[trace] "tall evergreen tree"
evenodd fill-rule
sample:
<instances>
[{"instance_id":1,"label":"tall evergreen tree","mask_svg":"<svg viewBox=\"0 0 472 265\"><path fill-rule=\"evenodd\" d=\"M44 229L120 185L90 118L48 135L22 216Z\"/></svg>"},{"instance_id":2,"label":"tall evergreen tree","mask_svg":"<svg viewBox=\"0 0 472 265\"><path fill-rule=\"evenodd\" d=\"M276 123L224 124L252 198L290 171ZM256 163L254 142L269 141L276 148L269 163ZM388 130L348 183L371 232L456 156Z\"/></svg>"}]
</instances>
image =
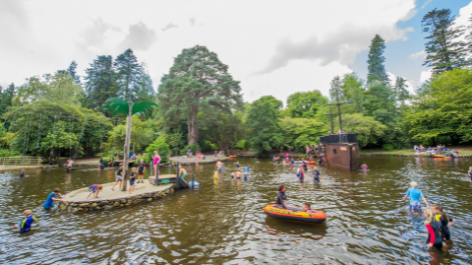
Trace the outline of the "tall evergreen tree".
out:
<instances>
[{"instance_id":1,"label":"tall evergreen tree","mask_svg":"<svg viewBox=\"0 0 472 265\"><path fill-rule=\"evenodd\" d=\"M185 49L174 59L174 63L170 70L169 74L164 76L158 92L158 96L160 104L160 109L167 125L176 123L182 120L186 120L188 125L188 144L191 145L197 143L199 132L199 128L197 124L197 115L201 117L210 114L219 108L230 113L237 103L238 105L242 102L240 91L239 81L235 81L228 72L228 66L222 63L218 58L216 53L209 51L205 46L196 46L189 49Z\"/></svg>"},{"instance_id":2,"label":"tall evergreen tree","mask_svg":"<svg viewBox=\"0 0 472 265\"><path fill-rule=\"evenodd\" d=\"M119 95L123 97L127 101L135 101L137 100L135 88L139 81L139 77L143 75L143 70L142 65L138 62L136 57L131 49L127 49L124 53L119 55L116 59L114 65L116 72L116 78L118 83L119 91Z\"/></svg>"},{"instance_id":3,"label":"tall evergreen tree","mask_svg":"<svg viewBox=\"0 0 472 265\"><path fill-rule=\"evenodd\" d=\"M67 71L72 78L74 79L74 83L80 85L81 85L81 82L80 77L81 76L77 75L76 67L77 69L77 64L74 59L67 70Z\"/></svg>"},{"instance_id":4,"label":"tall evergreen tree","mask_svg":"<svg viewBox=\"0 0 472 265\"><path fill-rule=\"evenodd\" d=\"M87 97L86 102L87 107L97 110L102 110L106 100L110 98L116 97L118 93L118 85L116 81L116 75L113 66L113 61L112 56L107 56L103 55L97 57L86 71L85 82L85 89Z\"/></svg>"},{"instance_id":5,"label":"tall evergreen tree","mask_svg":"<svg viewBox=\"0 0 472 265\"><path fill-rule=\"evenodd\" d=\"M455 68L467 65L466 58L466 43L457 39L465 33L465 29L462 27L454 27L454 17L449 9L443 9L439 10L435 9L425 15L422 20L423 32L430 34L425 38L429 41L425 45L425 49L427 56L423 65L433 68L433 74L439 74L445 71L449 71Z\"/></svg>"},{"instance_id":6,"label":"tall evergreen tree","mask_svg":"<svg viewBox=\"0 0 472 265\"><path fill-rule=\"evenodd\" d=\"M376 35L372 41L368 57L368 74L367 83L372 84L376 82L388 82L389 80L385 67L385 58L383 54L385 49L385 40L378 35Z\"/></svg>"}]
</instances>

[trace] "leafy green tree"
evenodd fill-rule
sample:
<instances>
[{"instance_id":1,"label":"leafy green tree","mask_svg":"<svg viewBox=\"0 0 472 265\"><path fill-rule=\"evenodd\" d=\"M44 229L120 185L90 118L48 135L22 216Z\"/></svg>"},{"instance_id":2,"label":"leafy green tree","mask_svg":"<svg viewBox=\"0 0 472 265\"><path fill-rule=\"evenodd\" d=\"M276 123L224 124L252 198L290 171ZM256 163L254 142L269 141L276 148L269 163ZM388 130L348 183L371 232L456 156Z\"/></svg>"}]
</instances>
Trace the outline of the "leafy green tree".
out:
<instances>
[{"instance_id":1,"label":"leafy green tree","mask_svg":"<svg viewBox=\"0 0 472 265\"><path fill-rule=\"evenodd\" d=\"M465 32L464 28L460 27L454 27L454 17L449 9L443 9L439 10L435 9L425 15L422 20L422 31L429 34L426 38L427 41L425 45L425 49L427 56L423 65L430 67L432 67L434 74L439 74L445 71L449 71L455 68L464 66L468 64L466 60L466 46L465 42L458 40Z\"/></svg>"},{"instance_id":2,"label":"leafy green tree","mask_svg":"<svg viewBox=\"0 0 472 265\"><path fill-rule=\"evenodd\" d=\"M217 119L211 124L211 128L212 129L208 130L207 139L212 142L217 144L220 150L224 150L226 154L230 155L232 150L236 146L239 141L243 139L245 132L244 125L241 116L237 115L228 114L221 111Z\"/></svg>"},{"instance_id":3,"label":"leafy green tree","mask_svg":"<svg viewBox=\"0 0 472 265\"><path fill-rule=\"evenodd\" d=\"M158 151L160 156L161 156L161 163L165 163L169 162L169 155L171 154L171 150L168 144L167 143L167 135L163 132L155 141L146 148L146 152L145 161L148 162L148 163L152 161L152 156L154 155L154 151Z\"/></svg>"},{"instance_id":4,"label":"leafy green tree","mask_svg":"<svg viewBox=\"0 0 472 265\"><path fill-rule=\"evenodd\" d=\"M111 130L112 126L109 120L100 113L96 113L91 110L61 103L41 100L43 101L37 101L17 107L15 120L12 124L10 132L14 134L13 138L9 139L11 146L11 150L26 154L42 156L45 160L55 164L61 155L74 158L83 155L92 155L101 150L100 139L106 141L106 132ZM0 145L3 145L3 139L0 139Z\"/></svg>"},{"instance_id":5,"label":"leafy green tree","mask_svg":"<svg viewBox=\"0 0 472 265\"><path fill-rule=\"evenodd\" d=\"M364 113L369 116L374 116L376 111L378 114L379 112L386 113L393 117L395 110L395 106L394 95L387 83L383 82L378 82L368 87L367 91L365 92Z\"/></svg>"},{"instance_id":6,"label":"leafy green tree","mask_svg":"<svg viewBox=\"0 0 472 265\"><path fill-rule=\"evenodd\" d=\"M77 106L81 106L80 102L84 95L82 87L74 83L74 79L66 72L61 72L54 75L45 74L43 80L38 77L32 77L28 79L26 83L19 88L17 95L14 100L17 104L37 101L42 100L53 102L59 102L63 104L68 104Z\"/></svg>"},{"instance_id":7,"label":"leafy green tree","mask_svg":"<svg viewBox=\"0 0 472 265\"><path fill-rule=\"evenodd\" d=\"M358 141L360 147L364 147L370 144L373 145L377 144L382 138L388 129L388 127L380 122L373 119L373 117L365 116L359 113L349 114L342 115L342 122L343 130L347 133L356 133ZM339 125L335 128L338 129Z\"/></svg>"},{"instance_id":8,"label":"leafy green tree","mask_svg":"<svg viewBox=\"0 0 472 265\"><path fill-rule=\"evenodd\" d=\"M364 81L360 78L354 73L344 75L341 81L340 87L341 95L342 95L341 99L350 103L351 104L343 106L343 113L363 113L363 106L365 99L365 94Z\"/></svg>"},{"instance_id":9,"label":"leafy green tree","mask_svg":"<svg viewBox=\"0 0 472 265\"><path fill-rule=\"evenodd\" d=\"M279 122L284 138L284 143L293 148L302 151L306 150L304 148L308 145L313 145L319 143L319 136L326 135L328 131L325 124L317 121L313 119L301 118L292 118L286 117Z\"/></svg>"},{"instance_id":10,"label":"leafy green tree","mask_svg":"<svg viewBox=\"0 0 472 265\"><path fill-rule=\"evenodd\" d=\"M322 95L320 91L314 90L315 91L303 92L299 92L292 94L288 97L287 104L287 108L286 110L291 118L312 118L316 116L317 112L321 107L322 105L327 103L328 99Z\"/></svg>"},{"instance_id":11,"label":"leafy green tree","mask_svg":"<svg viewBox=\"0 0 472 265\"><path fill-rule=\"evenodd\" d=\"M3 91L2 87L0 85L0 116L7 112L9 107L12 106L12 101L15 96L15 86L12 82L12 84L10 84L8 88Z\"/></svg>"},{"instance_id":12,"label":"leafy green tree","mask_svg":"<svg viewBox=\"0 0 472 265\"><path fill-rule=\"evenodd\" d=\"M401 77L397 77L394 88L394 93L395 101L400 105L398 106L402 108L405 107L405 103L409 98L409 92L407 89L407 87L406 80Z\"/></svg>"},{"instance_id":13,"label":"leafy green tree","mask_svg":"<svg viewBox=\"0 0 472 265\"><path fill-rule=\"evenodd\" d=\"M158 97L160 104L161 114L167 127L171 127L182 120L186 121L188 125L188 145L196 144L199 137L199 124L197 124L197 115L204 116L213 113L217 110L222 110L228 112L241 104L241 98L239 82L234 80L228 72L228 66L222 63L214 52L210 52L205 46L196 46L189 49L185 49L174 59L174 63L168 74L162 78L158 93Z\"/></svg>"},{"instance_id":14,"label":"leafy green tree","mask_svg":"<svg viewBox=\"0 0 472 265\"><path fill-rule=\"evenodd\" d=\"M367 83L372 84L376 82L388 82L389 80L385 67L385 58L383 54L385 49L385 40L378 35L376 35L372 41L368 57L368 74Z\"/></svg>"},{"instance_id":15,"label":"leafy green tree","mask_svg":"<svg viewBox=\"0 0 472 265\"><path fill-rule=\"evenodd\" d=\"M444 143L439 141L441 139L449 138L453 144L457 144L462 141L466 142L472 140L472 126L470 121L472 120L472 104L470 100L472 97L472 71L468 69L454 69L433 77L430 83L424 88L411 100L412 104L411 109L405 113L404 121L413 140L428 142L429 144Z\"/></svg>"},{"instance_id":16,"label":"leafy green tree","mask_svg":"<svg viewBox=\"0 0 472 265\"><path fill-rule=\"evenodd\" d=\"M265 154L274 148L277 148L283 145L284 141L282 132L279 123L279 116L280 108L277 107L284 104L271 96L264 96L252 103L247 115L246 125L247 131L247 138L252 144L252 148L260 154Z\"/></svg>"},{"instance_id":17,"label":"leafy green tree","mask_svg":"<svg viewBox=\"0 0 472 265\"><path fill-rule=\"evenodd\" d=\"M105 102L108 98L112 98L118 96L118 86L115 72L113 66L113 58L110 56L106 56L102 55L97 57L90 65L90 68L86 68L86 75L84 78L85 82L86 100L86 106L92 109L97 110L102 110L105 104Z\"/></svg>"}]
</instances>

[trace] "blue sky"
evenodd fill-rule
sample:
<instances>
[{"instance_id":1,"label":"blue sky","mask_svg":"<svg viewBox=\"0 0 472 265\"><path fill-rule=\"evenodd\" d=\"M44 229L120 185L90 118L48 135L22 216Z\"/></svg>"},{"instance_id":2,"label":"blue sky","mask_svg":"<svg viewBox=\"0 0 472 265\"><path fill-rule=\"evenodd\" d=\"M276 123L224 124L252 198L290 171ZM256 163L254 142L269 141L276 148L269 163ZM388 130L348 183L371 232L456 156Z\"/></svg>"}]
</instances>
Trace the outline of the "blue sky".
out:
<instances>
[{"instance_id":1,"label":"blue sky","mask_svg":"<svg viewBox=\"0 0 472 265\"><path fill-rule=\"evenodd\" d=\"M416 8L417 12L415 16L406 21L399 21L396 25L400 28L405 28L412 27L414 31L406 33L407 40L405 41L400 39L386 43L386 49L385 53L386 61L386 67L387 71L411 81L416 86L420 85L419 78L420 71L426 71L430 68L422 65L424 61L424 57L412 58L411 55L424 50L424 46L426 33L422 33L421 22L424 15L435 8L440 9L446 8L450 9L453 15L459 16L459 10L472 2L468 0L416 0ZM356 56L355 62L348 66L362 78L367 79L367 62L368 50L365 50Z\"/></svg>"}]
</instances>

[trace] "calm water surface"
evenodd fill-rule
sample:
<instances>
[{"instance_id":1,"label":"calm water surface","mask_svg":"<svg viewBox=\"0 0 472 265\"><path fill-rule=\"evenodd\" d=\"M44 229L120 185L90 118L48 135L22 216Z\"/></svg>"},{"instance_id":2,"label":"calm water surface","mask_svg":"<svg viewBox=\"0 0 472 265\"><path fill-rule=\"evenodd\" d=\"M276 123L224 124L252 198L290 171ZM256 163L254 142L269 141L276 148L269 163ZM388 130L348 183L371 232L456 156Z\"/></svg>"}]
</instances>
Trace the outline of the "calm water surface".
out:
<instances>
[{"instance_id":1,"label":"calm water surface","mask_svg":"<svg viewBox=\"0 0 472 265\"><path fill-rule=\"evenodd\" d=\"M239 182L230 178L230 173L235 170L234 161L226 162L224 171L218 179L213 179L214 165L198 166L187 166L187 171L194 172L201 186L199 190L179 191L163 199L132 207L106 211L69 214L43 210L41 206L49 193L57 186L64 193L93 184L110 182L114 180L112 170L99 171L95 168L80 168L67 175L64 169L25 171L30 176L20 180L16 171L0 173L0 263L6 264L237 264L472 264L471 185L466 175L472 160L460 159L453 161L424 158L367 157L363 159L369 166L368 172L347 172L319 166L323 182L315 185L309 177L303 184L285 167L266 160L256 164L254 159L240 159L241 164L250 164L252 174L248 182ZM447 252L425 249L427 233L423 221L406 211L407 204L401 201L411 181L416 181L430 203L440 203L456 221L452 229L452 242ZM328 218L326 224L314 225L283 221L267 217L262 210L264 206L275 201L278 184L285 184L290 205L301 206L306 202L312 203L313 208L324 211ZM20 236L12 227L21 220L24 209L32 209L38 221L31 232Z\"/></svg>"}]
</instances>

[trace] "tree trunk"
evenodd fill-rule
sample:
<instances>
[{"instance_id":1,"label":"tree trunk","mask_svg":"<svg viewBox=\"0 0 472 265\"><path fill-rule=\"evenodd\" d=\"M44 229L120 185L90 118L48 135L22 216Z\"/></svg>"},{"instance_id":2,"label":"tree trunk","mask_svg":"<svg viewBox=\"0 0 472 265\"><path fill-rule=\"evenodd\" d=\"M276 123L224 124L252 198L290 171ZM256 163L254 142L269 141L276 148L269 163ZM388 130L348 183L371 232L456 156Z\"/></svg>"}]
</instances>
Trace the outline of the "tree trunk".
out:
<instances>
[{"instance_id":1,"label":"tree trunk","mask_svg":"<svg viewBox=\"0 0 472 265\"><path fill-rule=\"evenodd\" d=\"M192 116L189 122L188 127L189 135L188 140L188 144L191 145L196 144L198 139L198 128L196 127L197 111L198 111L196 106L193 106L192 109Z\"/></svg>"},{"instance_id":2,"label":"tree trunk","mask_svg":"<svg viewBox=\"0 0 472 265\"><path fill-rule=\"evenodd\" d=\"M125 144L124 157L123 161L124 165L123 172L123 176L122 191L126 191L127 190L128 170L129 167L128 162L130 145L131 127L132 106L131 102L130 104L129 102L129 113L127 119L127 124L126 133Z\"/></svg>"}]
</instances>

